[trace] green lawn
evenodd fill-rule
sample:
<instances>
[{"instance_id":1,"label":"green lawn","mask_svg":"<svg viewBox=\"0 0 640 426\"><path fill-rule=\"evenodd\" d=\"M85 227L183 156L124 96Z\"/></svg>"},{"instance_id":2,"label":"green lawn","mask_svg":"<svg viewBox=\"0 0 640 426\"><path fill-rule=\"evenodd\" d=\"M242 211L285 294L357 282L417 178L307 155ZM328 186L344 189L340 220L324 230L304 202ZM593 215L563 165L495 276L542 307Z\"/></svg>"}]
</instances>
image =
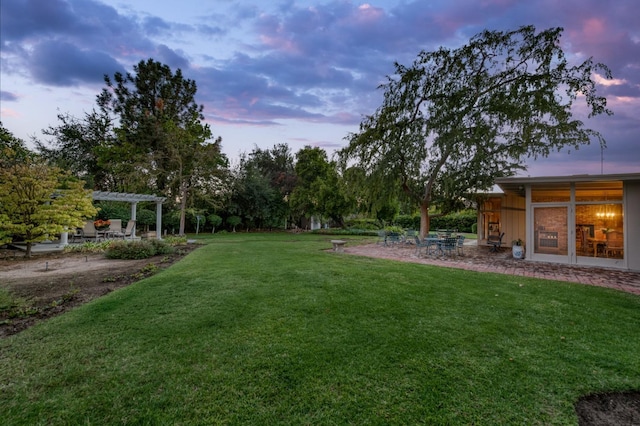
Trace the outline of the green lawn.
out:
<instances>
[{"instance_id":1,"label":"green lawn","mask_svg":"<svg viewBox=\"0 0 640 426\"><path fill-rule=\"evenodd\" d=\"M239 233L202 237L209 243L166 271L0 342L0 417L2 424L396 424L577 424L573 404L583 394L601 391L640 389L640 297L601 288L365 258L329 252L331 236Z\"/></svg>"}]
</instances>

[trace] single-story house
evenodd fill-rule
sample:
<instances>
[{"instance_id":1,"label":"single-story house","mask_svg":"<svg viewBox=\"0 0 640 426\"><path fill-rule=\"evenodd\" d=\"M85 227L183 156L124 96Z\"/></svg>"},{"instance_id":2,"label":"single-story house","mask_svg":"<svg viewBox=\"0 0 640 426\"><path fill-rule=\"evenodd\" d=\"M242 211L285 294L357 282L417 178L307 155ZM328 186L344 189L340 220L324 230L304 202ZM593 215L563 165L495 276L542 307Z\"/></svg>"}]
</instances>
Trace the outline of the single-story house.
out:
<instances>
[{"instance_id":1,"label":"single-story house","mask_svg":"<svg viewBox=\"0 0 640 426\"><path fill-rule=\"evenodd\" d=\"M503 246L511 247L512 241L520 239L525 247L525 256L528 260L593 266L610 267L640 271L640 173L622 174L557 176L551 177L517 177L496 179L494 190L479 196L478 231L479 244L486 243L489 237L503 234Z\"/></svg>"}]
</instances>

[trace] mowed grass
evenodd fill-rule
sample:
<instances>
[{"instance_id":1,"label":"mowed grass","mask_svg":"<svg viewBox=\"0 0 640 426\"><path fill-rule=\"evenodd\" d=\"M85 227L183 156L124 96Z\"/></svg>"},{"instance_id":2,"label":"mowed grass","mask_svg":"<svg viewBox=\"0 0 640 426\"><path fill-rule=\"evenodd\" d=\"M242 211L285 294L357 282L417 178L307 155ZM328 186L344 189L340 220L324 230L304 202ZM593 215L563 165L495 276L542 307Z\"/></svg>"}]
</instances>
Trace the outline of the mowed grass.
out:
<instances>
[{"instance_id":1,"label":"mowed grass","mask_svg":"<svg viewBox=\"0 0 640 426\"><path fill-rule=\"evenodd\" d=\"M594 392L640 389L640 297L588 286L395 262L328 252L331 236L272 234L229 234L205 237L207 244L168 270L0 342L0 417L2 424L409 424L577 424L573 403L582 395Z\"/></svg>"}]
</instances>

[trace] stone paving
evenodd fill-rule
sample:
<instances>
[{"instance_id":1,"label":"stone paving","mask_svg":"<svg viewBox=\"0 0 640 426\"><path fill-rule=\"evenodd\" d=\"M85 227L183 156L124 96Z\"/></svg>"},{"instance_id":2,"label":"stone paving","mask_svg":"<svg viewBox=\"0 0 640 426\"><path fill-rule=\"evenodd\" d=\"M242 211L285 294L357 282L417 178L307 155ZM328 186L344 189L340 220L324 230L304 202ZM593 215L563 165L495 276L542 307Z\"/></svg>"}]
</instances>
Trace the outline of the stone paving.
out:
<instances>
[{"instance_id":1,"label":"stone paving","mask_svg":"<svg viewBox=\"0 0 640 426\"><path fill-rule=\"evenodd\" d=\"M634 294L640 295L640 272L634 272L610 268L588 267L513 259L511 249L503 249L495 253L489 252L489 247L470 245L464 245L463 254L449 256L435 255L416 255L415 247L410 244L400 244L389 247L377 244L354 246L347 244L343 252L349 254L390 259L394 260L470 270L482 272L490 272L571 282L610 288Z\"/></svg>"}]
</instances>

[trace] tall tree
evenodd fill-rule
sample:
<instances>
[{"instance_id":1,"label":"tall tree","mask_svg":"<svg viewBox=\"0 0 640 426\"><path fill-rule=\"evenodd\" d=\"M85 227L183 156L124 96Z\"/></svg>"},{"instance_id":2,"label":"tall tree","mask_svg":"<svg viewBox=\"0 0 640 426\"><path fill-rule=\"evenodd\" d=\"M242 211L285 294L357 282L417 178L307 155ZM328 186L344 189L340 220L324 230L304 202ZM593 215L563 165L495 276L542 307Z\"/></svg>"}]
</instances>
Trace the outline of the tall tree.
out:
<instances>
[{"instance_id":1,"label":"tall tree","mask_svg":"<svg viewBox=\"0 0 640 426\"><path fill-rule=\"evenodd\" d=\"M341 177L338 173L336 163L328 161L325 151L319 148L312 148L308 146L299 151L296 155L297 159L295 169L297 177L297 184L290 198L291 207L297 214L308 217L316 215L330 218L340 226L343 226L344 215L348 212L351 206L346 196Z\"/></svg>"},{"instance_id":2,"label":"tall tree","mask_svg":"<svg viewBox=\"0 0 640 426\"><path fill-rule=\"evenodd\" d=\"M54 138L46 142L34 139L35 144L39 154L53 165L69 171L78 177L86 181L88 186L96 190L112 191L122 187L124 178L118 176L118 170L115 165L108 162L100 161L100 156L115 140L114 128L112 119L104 113L93 110L80 119L67 114L58 114L60 124L43 130L43 134Z\"/></svg>"},{"instance_id":3,"label":"tall tree","mask_svg":"<svg viewBox=\"0 0 640 426\"><path fill-rule=\"evenodd\" d=\"M421 235L429 231L429 208L433 201L448 201L469 192L490 187L496 177L511 176L524 168L524 159L541 157L567 146L576 148L595 139L604 145L604 140L598 132L585 128L583 122L572 117L572 107L578 98L585 100L591 116L610 112L606 107L606 99L597 95L593 73L600 72L607 78L611 78L608 68L589 59L576 66L569 66L560 44L561 28L552 28L536 34L535 27L527 26L514 31L485 31L472 38L468 44L458 49L441 48L433 52L422 51L411 67L395 64L396 72L382 87L385 99L374 114L363 119L358 133L349 136L349 145L340 152L343 165L354 163L366 169L369 189L387 188L410 198L421 208Z\"/></svg>"},{"instance_id":4,"label":"tall tree","mask_svg":"<svg viewBox=\"0 0 640 426\"><path fill-rule=\"evenodd\" d=\"M227 161L220 149L221 139L210 140L212 136L209 126L203 122L203 106L196 103L195 98L197 87L195 81L184 78L179 68L174 74L168 66L150 59L134 66L135 74L116 73L113 77L105 76L106 86L97 99L101 112L106 115L113 115L118 121L117 136L113 144L102 152L102 161L116 167L121 176L131 176L128 187L121 190L142 192L157 191L179 201L181 216L179 233L184 234L186 209L188 205L188 196L204 182L212 182L214 177L221 174L220 169L227 167Z\"/></svg>"},{"instance_id":5,"label":"tall tree","mask_svg":"<svg viewBox=\"0 0 640 426\"><path fill-rule=\"evenodd\" d=\"M167 167L166 177L168 186L177 196L180 201L180 216L179 235L184 235L185 231L187 202L189 195L202 181L210 182L211 178L219 176L221 168L227 166L226 157L220 153L221 138L211 141L206 140L208 134L198 132L203 129L200 125L195 129L184 129L175 125L171 120L165 123L165 132L168 142L166 150L156 154Z\"/></svg>"},{"instance_id":6,"label":"tall tree","mask_svg":"<svg viewBox=\"0 0 640 426\"><path fill-rule=\"evenodd\" d=\"M285 225L290 213L288 202L288 197L295 187L296 179L294 167L294 159L287 144L276 144L273 148L263 150L256 147L247 155L242 155L237 169L235 173L235 190L231 202L232 213L239 214L246 219L248 224L259 227L280 227Z\"/></svg>"},{"instance_id":7,"label":"tall tree","mask_svg":"<svg viewBox=\"0 0 640 426\"><path fill-rule=\"evenodd\" d=\"M16 163L21 163L35 156L26 146L23 140L16 137L7 129L6 130L0 121L0 169L6 168Z\"/></svg>"},{"instance_id":8,"label":"tall tree","mask_svg":"<svg viewBox=\"0 0 640 426\"><path fill-rule=\"evenodd\" d=\"M115 116L119 124L117 131L118 138L103 157L104 162L121 165L121 171L138 177L136 190L152 188L164 193L170 183L175 166L174 155L163 155L167 152L184 154L182 145L192 143L203 143L211 137L210 127L203 123L203 106L196 103L195 98L197 87L195 81L184 78L180 68L174 74L168 66L150 59L138 63L134 68L134 74L115 73L113 77L105 76L106 88L97 96L97 103L103 114ZM177 138L174 128L181 129L182 134Z\"/></svg>"}]
</instances>

